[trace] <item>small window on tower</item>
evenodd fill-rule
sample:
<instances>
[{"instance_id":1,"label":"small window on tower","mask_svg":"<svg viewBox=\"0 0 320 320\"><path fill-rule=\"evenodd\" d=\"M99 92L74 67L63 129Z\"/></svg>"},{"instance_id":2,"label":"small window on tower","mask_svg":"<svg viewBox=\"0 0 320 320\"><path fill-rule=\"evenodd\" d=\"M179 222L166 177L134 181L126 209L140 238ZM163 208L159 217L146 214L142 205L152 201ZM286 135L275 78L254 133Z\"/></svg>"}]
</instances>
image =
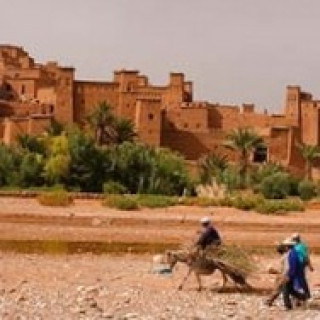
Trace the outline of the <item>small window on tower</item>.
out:
<instances>
[{"instance_id":1,"label":"small window on tower","mask_svg":"<svg viewBox=\"0 0 320 320\"><path fill-rule=\"evenodd\" d=\"M24 84L21 86L21 94L24 95L26 90L26 88Z\"/></svg>"},{"instance_id":2,"label":"small window on tower","mask_svg":"<svg viewBox=\"0 0 320 320\"><path fill-rule=\"evenodd\" d=\"M149 112L148 118L149 120L153 120L154 118L154 114L150 113Z\"/></svg>"}]
</instances>

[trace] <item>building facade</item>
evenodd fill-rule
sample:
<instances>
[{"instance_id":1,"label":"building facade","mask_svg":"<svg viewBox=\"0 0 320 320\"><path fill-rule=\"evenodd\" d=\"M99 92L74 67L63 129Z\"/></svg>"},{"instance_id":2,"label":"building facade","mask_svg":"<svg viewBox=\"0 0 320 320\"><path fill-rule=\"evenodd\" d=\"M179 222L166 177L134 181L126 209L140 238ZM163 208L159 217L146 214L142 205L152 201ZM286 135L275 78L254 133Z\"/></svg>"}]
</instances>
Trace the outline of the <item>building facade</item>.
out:
<instances>
[{"instance_id":1,"label":"building facade","mask_svg":"<svg viewBox=\"0 0 320 320\"><path fill-rule=\"evenodd\" d=\"M157 86L150 84L148 78L135 70L123 70L115 71L111 82L85 81L75 79L75 72L74 68L60 66L57 62L37 63L23 48L9 45L0 45L0 137L4 143L10 144L15 143L17 135L24 133L35 135L41 134L49 125L53 118L62 123L84 125L88 116L100 102L106 102L113 108L115 115L131 119L134 123L139 139L150 145L168 147L181 153L189 160L197 160L202 156L211 152L227 153L232 160L237 161L236 155L225 150L223 142L227 133L234 128L251 127L264 138L267 148L254 152L252 160L258 162L269 161L278 162L297 174L303 174L304 163L297 149L297 143L315 144L319 145L320 101L314 100L311 94L302 91L299 86L287 86L285 104L282 114L269 114L265 112L256 112L254 104L246 104L235 106L223 105L207 102L198 102L193 100L193 83L185 80L184 73L170 73L167 85ZM313 174L318 175L317 165Z\"/></svg>"}]
</instances>

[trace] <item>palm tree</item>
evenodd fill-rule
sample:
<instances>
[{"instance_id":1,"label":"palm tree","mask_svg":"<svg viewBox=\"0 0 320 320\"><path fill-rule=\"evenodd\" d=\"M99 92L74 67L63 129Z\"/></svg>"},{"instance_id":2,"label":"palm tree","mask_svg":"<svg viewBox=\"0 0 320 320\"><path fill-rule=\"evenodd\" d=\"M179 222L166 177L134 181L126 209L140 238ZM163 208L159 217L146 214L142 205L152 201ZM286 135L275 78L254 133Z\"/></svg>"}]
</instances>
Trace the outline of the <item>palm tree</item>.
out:
<instances>
[{"instance_id":1,"label":"palm tree","mask_svg":"<svg viewBox=\"0 0 320 320\"><path fill-rule=\"evenodd\" d=\"M244 187L249 161L249 157L253 150L264 145L263 140L255 131L249 128L239 128L233 130L227 135L226 140L224 144L227 148L234 150L240 153L240 173L241 183Z\"/></svg>"},{"instance_id":2,"label":"palm tree","mask_svg":"<svg viewBox=\"0 0 320 320\"><path fill-rule=\"evenodd\" d=\"M320 146L316 145L310 145L302 143L303 144L298 145L298 148L301 154L305 161L305 175L306 179L310 180L312 179L312 175L311 173L313 165L316 159L320 158Z\"/></svg>"},{"instance_id":3,"label":"palm tree","mask_svg":"<svg viewBox=\"0 0 320 320\"><path fill-rule=\"evenodd\" d=\"M134 125L131 120L126 119L117 117L113 115L111 106L104 102L98 106L98 107L88 118L89 122L95 131L95 139L98 145L109 144L120 144L126 141L133 141L135 136Z\"/></svg>"},{"instance_id":4,"label":"palm tree","mask_svg":"<svg viewBox=\"0 0 320 320\"><path fill-rule=\"evenodd\" d=\"M212 181L211 182L212 177L216 177L216 178L228 167L227 156L213 153L204 157L199 160L199 164L201 172L201 178L202 182L207 183L211 183Z\"/></svg>"},{"instance_id":5,"label":"palm tree","mask_svg":"<svg viewBox=\"0 0 320 320\"><path fill-rule=\"evenodd\" d=\"M113 126L112 126L114 122L114 117L111 111L111 109L110 105L105 102L101 102L98 106L94 111L88 118L90 125L94 128L95 132L95 138L98 145L102 145L108 141L106 140L108 140L115 135Z\"/></svg>"},{"instance_id":6,"label":"palm tree","mask_svg":"<svg viewBox=\"0 0 320 320\"><path fill-rule=\"evenodd\" d=\"M115 133L114 141L113 142L117 144L120 144L127 141L128 142L133 142L134 138L136 137L136 133L134 129L134 125L132 121L128 119L122 118L116 118L113 125Z\"/></svg>"}]
</instances>

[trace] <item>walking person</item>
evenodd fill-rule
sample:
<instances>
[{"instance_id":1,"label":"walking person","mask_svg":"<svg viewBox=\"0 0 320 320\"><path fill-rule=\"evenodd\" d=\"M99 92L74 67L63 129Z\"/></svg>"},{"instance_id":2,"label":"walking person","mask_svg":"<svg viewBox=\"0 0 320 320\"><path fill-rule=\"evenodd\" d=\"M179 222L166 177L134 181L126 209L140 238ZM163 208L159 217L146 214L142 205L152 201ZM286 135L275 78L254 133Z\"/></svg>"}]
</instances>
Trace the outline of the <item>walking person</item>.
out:
<instances>
[{"instance_id":1,"label":"walking person","mask_svg":"<svg viewBox=\"0 0 320 320\"><path fill-rule=\"evenodd\" d=\"M291 310L293 306L292 305L291 296L295 297L299 301L306 301L306 295L303 289L303 281L302 277L303 271L303 267L299 259L299 256L297 252L294 248L296 244L292 239L286 239L283 243L288 249L287 270L285 276L285 281L282 290L284 305L287 310Z\"/></svg>"},{"instance_id":2,"label":"walking person","mask_svg":"<svg viewBox=\"0 0 320 320\"><path fill-rule=\"evenodd\" d=\"M276 299L280 296L282 292L287 279L286 274L288 270L288 247L282 244L282 243L277 246L276 250L281 256L280 261L279 268L270 268L268 272L271 274L275 274L278 276L276 276L274 288L271 294L264 303L268 306L271 307Z\"/></svg>"},{"instance_id":3,"label":"walking person","mask_svg":"<svg viewBox=\"0 0 320 320\"><path fill-rule=\"evenodd\" d=\"M306 268L308 267L310 271L314 271L313 266L310 258L308 246L302 241L300 235L298 234L293 234L291 238L294 243L295 243L294 248L298 255L299 260L302 266L301 273L301 285L307 299L311 299L311 295L306 275Z\"/></svg>"}]
</instances>

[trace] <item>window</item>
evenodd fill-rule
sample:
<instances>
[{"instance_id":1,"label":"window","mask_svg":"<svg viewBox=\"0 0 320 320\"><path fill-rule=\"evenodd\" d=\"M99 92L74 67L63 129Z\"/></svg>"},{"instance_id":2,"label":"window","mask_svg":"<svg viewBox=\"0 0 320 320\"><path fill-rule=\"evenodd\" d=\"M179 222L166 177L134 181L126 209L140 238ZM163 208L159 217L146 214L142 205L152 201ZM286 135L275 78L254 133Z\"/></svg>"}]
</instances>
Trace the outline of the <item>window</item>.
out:
<instances>
[{"instance_id":1,"label":"window","mask_svg":"<svg viewBox=\"0 0 320 320\"><path fill-rule=\"evenodd\" d=\"M188 128L188 124L186 123L184 123L183 127L186 128Z\"/></svg>"},{"instance_id":2,"label":"window","mask_svg":"<svg viewBox=\"0 0 320 320\"><path fill-rule=\"evenodd\" d=\"M21 94L24 95L26 90L26 88L24 84L21 86Z\"/></svg>"},{"instance_id":3,"label":"window","mask_svg":"<svg viewBox=\"0 0 320 320\"><path fill-rule=\"evenodd\" d=\"M264 146L260 146L255 149L253 156L253 162L258 163L262 163L267 161L267 148Z\"/></svg>"},{"instance_id":4,"label":"window","mask_svg":"<svg viewBox=\"0 0 320 320\"><path fill-rule=\"evenodd\" d=\"M155 119L154 118L154 114L150 113L148 115L148 119L151 120Z\"/></svg>"}]
</instances>

